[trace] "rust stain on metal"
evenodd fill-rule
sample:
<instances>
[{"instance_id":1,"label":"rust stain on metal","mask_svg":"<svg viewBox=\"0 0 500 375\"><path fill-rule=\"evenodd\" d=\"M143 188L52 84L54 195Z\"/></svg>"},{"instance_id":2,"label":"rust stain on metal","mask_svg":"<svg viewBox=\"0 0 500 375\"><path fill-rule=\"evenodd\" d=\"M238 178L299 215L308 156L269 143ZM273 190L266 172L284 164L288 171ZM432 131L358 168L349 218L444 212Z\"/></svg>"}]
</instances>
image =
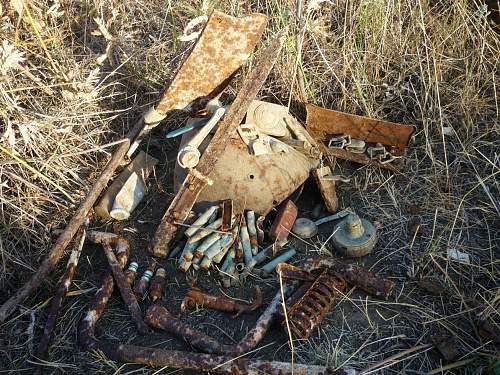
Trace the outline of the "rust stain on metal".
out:
<instances>
[{"instance_id":1,"label":"rust stain on metal","mask_svg":"<svg viewBox=\"0 0 500 375\"><path fill-rule=\"evenodd\" d=\"M54 331L62 304L63 301L68 291L75 273L85 240L87 223L79 229L79 230L69 259L64 273L59 280L56 291L50 305L49 311L45 327L36 352L36 357L41 360L46 360L48 356L48 351L52 341ZM37 373L42 373L42 366L37 367Z\"/></svg>"},{"instance_id":2,"label":"rust stain on metal","mask_svg":"<svg viewBox=\"0 0 500 375\"><path fill-rule=\"evenodd\" d=\"M156 108L157 112L164 113L173 109L183 109L202 96L208 96L230 77L238 69L242 66L249 57L261 37L267 22L267 17L262 14L254 14L241 18L233 17L215 10L210 17L194 47L174 77L171 84L163 94Z\"/></svg>"},{"instance_id":3,"label":"rust stain on metal","mask_svg":"<svg viewBox=\"0 0 500 375\"><path fill-rule=\"evenodd\" d=\"M230 230L232 226L233 210L233 201L232 199L228 199L223 201L222 206L222 222L221 231L228 231Z\"/></svg>"},{"instance_id":4,"label":"rust stain on metal","mask_svg":"<svg viewBox=\"0 0 500 375\"><path fill-rule=\"evenodd\" d=\"M248 313L254 311L262 305L262 294L259 287L255 287L254 295L251 303L243 303L227 297L221 296L216 296L205 293L197 288L193 288L188 292L183 301L181 307L182 311L199 306L216 310L237 313L232 317L235 318L244 313Z\"/></svg>"},{"instance_id":5,"label":"rust stain on metal","mask_svg":"<svg viewBox=\"0 0 500 375\"><path fill-rule=\"evenodd\" d=\"M257 94L270 72L281 51L285 35L284 31L266 48L255 62L254 67L244 81L239 92L218 128L212 140L202 156L195 172L189 172L178 192L164 215L151 244L149 250L154 256L163 257L167 256L169 251L169 244L176 234L177 228L176 222L183 222L188 216L199 195L208 182L206 178L199 178L205 176L209 177L226 146L230 138L235 132L237 127L242 121L251 102Z\"/></svg>"},{"instance_id":6,"label":"rust stain on metal","mask_svg":"<svg viewBox=\"0 0 500 375\"><path fill-rule=\"evenodd\" d=\"M103 245L104 251L114 278L118 287L123 300L129 310L138 330L142 334L147 334L149 331L142 318L142 314L136 298L129 285L127 278L123 272L122 268L109 243L104 243Z\"/></svg>"},{"instance_id":7,"label":"rust stain on metal","mask_svg":"<svg viewBox=\"0 0 500 375\"><path fill-rule=\"evenodd\" d=\"M215 339L202 332L195 329L174 316L165 308L156 304L149 307L146 313L145 322L152 327L161 329L175 336L183 339L191 345L199 349L208 353L226 354L234 352L234 346L221 344Z\"/></svg>"},{"instance_id":8,"label":"rust stain on metal","mask_svg":"<svg viewBox=\"0 0 500 375\"><path fill-rule=\"evenodd\" d=\"M138 298L143 299L154 273L157 265L155 261L154 260L149 263L147 270L143 273L143 274L140 279L136 280L133 287L133 291L137 299Z\"/></svg>"},{"instance_id":9,"label":"rust stain on metal","mask_svg":"<svg viewBox=\"0 0 500 375\"><path fill-rule=\"evenodd\" d=\"M415 127L410 125L406 125L340 112L326 109L309 104L306 106L307 112L307 127L322 147L324 153L347 160L365 164L374 164L384 168L393 170L400 168L402 164L402 160L397 160L392 163L386 164L382 164L376 160L372 160L364 154L356 154L343 149L330 149L325 146L331 136L342 134L347 134L356 139L371 143L380 143L391 148L391 153L397 156L404 156L410 140L415 131Z\"/></svg>"},{"instance_id":10,"label":"rust stain on metal","mask_svg":"<svg viewBox=\"0 0 500 375\"><path fill-rule=\"evenodd\" d=\"M330 179L324 179L324 177L332 174L330 167L326 166L314 169L312 173L316 183L320 191L322 197L325 203L326 208L329 212L334 213L338 210L338 199L336 191L336 184L334 180Z\"/></svg>"},{"instance_id":11,"label":"rust stain on metal","mask_svg":"<svg viewBox=\"0 0 500 375\"><path fill-rule=\"evenodd\" d=\"M295 336L301 339L307 339L312 333L315 328L329 311L337 298L345 290L346 284L343 278L331 270L327 268L319 275L308 290L296 303L287 310L287 314L290 325L290 329Z\"/></svg>"},{"instance_id":12,"label":"rust stain on metal","mask_svg":"<svg viewBox=\"0 0 500 375\"><path fill-rule=\"evenodd\" d=\"M272 241L281 241L287 238L296 219L297 218L298 210L295 204L291 200L287 200L286 202L282 204L272 225L269 232L269 239Z\"/></svg>"}]
</instances>

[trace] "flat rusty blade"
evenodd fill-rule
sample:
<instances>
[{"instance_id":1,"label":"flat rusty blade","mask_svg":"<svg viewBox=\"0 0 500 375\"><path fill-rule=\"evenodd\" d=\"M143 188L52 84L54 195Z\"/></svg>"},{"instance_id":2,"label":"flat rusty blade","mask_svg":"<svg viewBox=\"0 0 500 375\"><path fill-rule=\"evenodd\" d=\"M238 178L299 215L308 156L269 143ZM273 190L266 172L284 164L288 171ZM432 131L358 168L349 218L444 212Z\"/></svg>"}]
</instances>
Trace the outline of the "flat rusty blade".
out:
<instances>
[{"instance_id":1,"label":"flat rusty blade","mask_svg":"<svg viewBox=\"0 0 500 375\"><path fill-rule=\"evenodd\" d=\"M254 63L254 67L244 81L240 90L219 126L211 142L203 154L195 171L190 171L162 219L151 244L149 250L154 256L163 257L168 256L170 241L174 238L177 228L176 222L184 222L203 188L207 185L209 177L226 145L231 136L235 133L237 128L243 119L251 103L264 83L279 55L286 35L286 30L283 30L260 55Z\"/></svg>"}]
</instances>

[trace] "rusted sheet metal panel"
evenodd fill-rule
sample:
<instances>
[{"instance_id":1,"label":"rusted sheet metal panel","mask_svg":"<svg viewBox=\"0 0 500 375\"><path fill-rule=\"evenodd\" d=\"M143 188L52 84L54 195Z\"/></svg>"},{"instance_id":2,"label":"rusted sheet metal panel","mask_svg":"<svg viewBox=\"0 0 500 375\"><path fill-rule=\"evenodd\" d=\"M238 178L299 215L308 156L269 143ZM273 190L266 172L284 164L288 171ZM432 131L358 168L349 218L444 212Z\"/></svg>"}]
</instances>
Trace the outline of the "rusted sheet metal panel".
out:
<instances>
[{"instance_id":1,"label":"rusted sheet metal panel","mask_svg":"<svg viewBox=\"0 0 500 375\"><path fill-rule=\"evenodd\" d=\"M336 212L338 208L338 198L336 192L336 182L331 179L325 179L324 177L332 174L330 167L325 166L315 169L312 173L314 178L316 182L326 206L327 210L332 213Z\"/></svg>"},{"instance_id":2,"label":"rusted sheet metal panel","mask_svg":"<svg viewBox=\"0 0 500 375\"><path fill-rule=\"evenodd\" d=\"M269 239L272 241L281 241L287 238L296 219L297 218L298 210L295 204L290 200L288 200L281 206L273 223L270 229L269 234Z\"/></svg>"},{"instance_id":3,"label":"rusted sheet metal panel","mask_svg":"<svg viewBox=\"0 0 500 375\"><path fill-rule=\"evenodd\" d=\"M156 108L157 112L164 113L173 109L183 109L202 96L207 96L213 92L233 74L236 70L242 66L249 57L261 37L267 22L267 17L263 14L254 14L241 18L233 17L215 10L210 17L204 29L192 50L174 77L171 84L163 94Z\"/></svg>"},{"instance_id":4,"label":"rusted sheet metal panel","mask_svg":"<svg viewBox=\"0 0 500 375\"><path fill-rule=\"evenodd\" d=\"M297 338L304 339L309 338L316 326L320 324L325 315L328 313L336 299L345 291L346 283L342 277L327 268L318 276L311 286L300 299L291 306L287 312L288 320L290 323L290 329Z\"/></svg>"},{"instance_id":5,"label":"rusted sheet metal panel","mask_svg":"<svg viewBox=\"0 0 500 375\"><path fill-rule=\"evenodd\" d=\"M349 152L343 149L329 149L325 146L332 135L349 134L352 138L361 140L372 143L380 143L383 145L391 147L391 153L397 156L401 156L405 155L408 144L415 131L415 127L410 125L405 125L331 110L308 104L307 107L307 128L322 146L324 152L330 155L360 163L367 164L376 164L383 168L392 169L396 169L401 166L402 161L398 160L388 164L382 164L375 160L372 160L364 154L358 154Z\"/></svg>"},{"instance_id":6,"label":"rusted sheet metal panel","mask_svg":"<svg viewBox=\"0 0 500 375\"><path fill-rule=\"evenodd\" d=\"M231 298L223 296L216 296L205 293L197 288L192 288L185 297L181 306L182 311L189 309L195 308L198 306L226 312L232 312L237 313L232 317L235 318L242 314L251 312L259 308L262 304L262 294L260 288L256 287L254 293L253 299L251 303L243 303Z\"/></svg>"},{"instance_id":7,"label":"rusted sheet metal panel","mask_svg":"<svg viewBox=\"0 0 500 375\"><path fill-rule=\"evenodd\" d=\"M224 151L229 139L243 119L250 104L264 83L280 53L285 38L282 32L261 54L255 62L254 67L246 78L237 96L221 122L211 142L203 154L194 172L190 171L184 182L166 212L156 232L149 250L154 256L163 257L167 256L169 251L169 244L174 237L177 229L177 222L183 222L188 216L200 193L208 183L208 178L212 172L220 156Z\"/></svg>"}]
</instances>

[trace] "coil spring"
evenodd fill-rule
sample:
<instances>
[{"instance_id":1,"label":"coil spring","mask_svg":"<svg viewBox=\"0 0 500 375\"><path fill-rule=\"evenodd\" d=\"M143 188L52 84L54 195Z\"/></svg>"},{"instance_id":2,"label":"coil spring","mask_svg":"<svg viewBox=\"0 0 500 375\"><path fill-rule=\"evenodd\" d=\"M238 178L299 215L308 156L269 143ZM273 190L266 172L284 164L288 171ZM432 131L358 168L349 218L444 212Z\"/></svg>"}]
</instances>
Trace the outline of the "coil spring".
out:
<instances>
[{"instance_id":1,"label":"coil spring","mask_svg":"<svg viewBox=\"0 0 500 375\"><path fill-rule=\"evenodd\" d=\"M331 308L338 295L342 293L346 287L346 282L340 275L328 268L322 271L322 272L303 296L292 306L287 310L287 314L291 331L297 338L306 339L310 336L314 329L322 320Z\"/></svg>"}]
</instances>

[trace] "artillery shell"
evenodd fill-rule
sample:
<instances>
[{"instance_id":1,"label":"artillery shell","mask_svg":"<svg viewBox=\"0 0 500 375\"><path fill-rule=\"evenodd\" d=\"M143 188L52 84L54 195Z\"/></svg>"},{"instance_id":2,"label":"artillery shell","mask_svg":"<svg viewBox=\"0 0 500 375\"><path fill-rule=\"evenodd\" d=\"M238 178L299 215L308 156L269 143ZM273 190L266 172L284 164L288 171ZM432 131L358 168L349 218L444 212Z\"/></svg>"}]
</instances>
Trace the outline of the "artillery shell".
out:
<instances>
[{"instance_id":1,"label":"artillery shell","mask_svg":"<svg viewBox=\"0 0 500 375\"><path fill-rule=\"evenodd\" d=\"M251 251L253 255L256 255L258 251L258 241L256 224L255 219L255 212L250 210L246 212L247 224L247 230L248 230L251 247Z\"/></svg>"},{"instance_id":2,"label":"artillery shell","mask_svg":"<svg viewBox=\"0 0 500 375\"><path fill-rule=\"evenodd\" d=\"M138 263L134 262L131 262L128 268L125 273L126 278L129 285L133 285L134 282L137 275L137 271L139 266Z\"/></svg>"},{"instance_id":3,"label":"artillery shell","mask_svg":"<svg viewBox=\"0 0 500 375\"><path fill-rule=\"evenodd\" d=\"M192 227L188 228L185 232L186 237L190 237L196 233L200 227L206 224L210 218L218 208L216 205L209 208L197 219L195 221L192 225Z\"/></svg>"},{"instance_id":4,"label":"artillery shell","mask_svg":"<svg viewBox=\"0 0 500 375\"><path fill-rule=\"evenodd\" d=\"M210 235L196 248L195 253L197 257L202 258L207 250L216 242L222 237L222 233L213 233Z\"/></svg>"},{"instance_id":5,"label":"artillery shell","mask_svg":"<svg viewBox=\"0 0 500 375\"><path fill-rule=\"evenodd\" d=\"M295 249L291 248L289 250L283 253L262 267L261 270L267 273L269 273L273 272L276 267L279 263L285 262L292 258L296 253Z\"/></svg>"}]
</instances>

